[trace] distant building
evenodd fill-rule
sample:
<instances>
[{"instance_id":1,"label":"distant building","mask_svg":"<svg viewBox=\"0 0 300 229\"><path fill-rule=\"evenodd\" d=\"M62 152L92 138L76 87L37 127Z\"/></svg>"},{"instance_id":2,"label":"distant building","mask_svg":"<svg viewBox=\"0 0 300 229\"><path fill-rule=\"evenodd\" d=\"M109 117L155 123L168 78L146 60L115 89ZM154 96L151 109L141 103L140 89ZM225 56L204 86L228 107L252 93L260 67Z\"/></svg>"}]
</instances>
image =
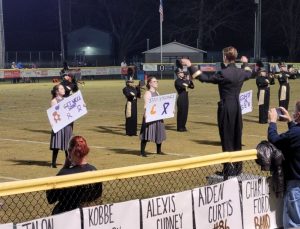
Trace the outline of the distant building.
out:
<instances>
[{"instance_id":1,"label":"distant building","mask_svg":"<svg viewBox=\"0 0 300 229\"><path fill-rule=\"evenodd\" d=\"M184 57L188 57L192 62L197 63L203 62L206 51L201 50L181 43L175 41L170 43L169 43L162 46L163 59L163 63L175 63L175 60ZM143 52L144 56L145 63L160 63L160 57L161 59L160 52L161 49L160 46Z\"/></svg>"},{"instance_id":2,"label":"distant building","mask_svg":"<svg viewBox=\"0 0 300 229\"><path fill-rule=\"evenodd\" d=\"M79 29L73 31L68 34L67 45L68 61L85 62L91 65L96 65L100 66L105 65L110 65L112 62L112 37L110 33L109 33L86 26Z\"/></svg>"}]
</instances>

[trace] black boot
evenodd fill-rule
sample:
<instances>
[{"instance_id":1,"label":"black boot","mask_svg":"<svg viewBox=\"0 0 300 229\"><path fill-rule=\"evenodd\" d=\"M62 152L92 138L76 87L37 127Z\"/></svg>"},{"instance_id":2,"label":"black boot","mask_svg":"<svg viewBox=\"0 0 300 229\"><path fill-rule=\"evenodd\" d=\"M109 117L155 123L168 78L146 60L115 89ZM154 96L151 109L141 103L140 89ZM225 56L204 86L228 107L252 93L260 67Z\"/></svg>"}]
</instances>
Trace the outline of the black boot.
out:
<instances>
[{"instance_id":1,"label":"black boot","mask_svg":"<svg viewBox=\"0 0 300 229\"><path fill-rule=\"evenodd\" d=\"M157 154L163 154L161 151L161 144L156 144L157 152Z\"/></svg>"},{"instance_id":2,"label":"black boot","mask_svg":"<svg viewBox=\"0 0 300 229\"><path fill-rule=\"evenodd\" d=\"M54 149L52 152L52 160L51 167L53 168L57 168L56 163L57 158L58 154L59 149L58 151L58 149Z\"/></svg>"},{"instance_id":3,"label":"black boot","mask_svg":"<svg viewBox=\"0 0 300 229\"><path fill-rule=\"evenodd\" d=\"M141 156L146 157L147 157L146 152L145 154L145 150L147 142L146 140L142 140L141 143Z\"/></svg>"}]
</instances>

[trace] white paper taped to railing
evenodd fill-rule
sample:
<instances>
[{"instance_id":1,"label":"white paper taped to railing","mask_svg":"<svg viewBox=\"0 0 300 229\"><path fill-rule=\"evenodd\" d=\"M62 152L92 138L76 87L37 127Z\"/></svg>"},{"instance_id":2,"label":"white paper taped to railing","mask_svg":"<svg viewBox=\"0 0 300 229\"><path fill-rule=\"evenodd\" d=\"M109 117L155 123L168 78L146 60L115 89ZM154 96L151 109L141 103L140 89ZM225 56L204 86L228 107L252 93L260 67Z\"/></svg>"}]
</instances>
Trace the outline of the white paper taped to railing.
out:
<instances>
[{"instance_id":1,"label":"white paper taped to railing","mask_svg":"<svg viewBox=\"0 0 300 229\"><path fill-rule=\"evenodd\" d=\"M242 221L238 180L235 178L223 182L208 186L193 189L194 208L196 227L196 229L207 228L207 229L220 228L233 229L242 228Z\"/></svg>"},{"instance_id":2,"label":"white paper taped to railing","mask_svg":"<svg viewBox=\"0 0 300 229\"><path fill-rule=\"evenodd\" d=\"M242 209L243 215L244 229L263 228L278 228L282 227L282 214L283 198L276 198L275 194L266 178L262 177L263 178L257 179L242 181Z\"/></svg>"},{"instance_id":3,"label":"white paper taped to railing","mask_svg":"<svg viewBox=\"0 0 300 229\"><path fill-rule=\"evenodd\" d=\"M133 200L129 201L120 203L112 204L101 205L93 207L83 208L84 229L94 229L98 228L105 229L140 229L140 205L139 200Z\"/></svg>"},{"instance_id":4,"label":"white paper taped to railing","mask_svg":"<svg viewBox=\"0 0 300 229\"><path fill-rule=\"evenodd\" d=\"M168 228L189 229L193 229L192 206L192 198L191 191L187 191L183 192L175 193L168 195L160 196L158 197L141 200L142 206L142 213L143 229L159 229Z\"/></svg>"},{"instance_id":5,"label":"white paper taped to railing","mask_svg":"<svg viewBox=\"0 0 300 229\"><path fill-rule=\"evenodd\" d=\"M16 229L41 229L39 228L64 229L68 228L77 229L81 229L81 222L80 211L79 209L75 209L75 210L60 214L51 216L50 217L42 218L22 223L16 225Z\"/></svg>"}]
</instances>

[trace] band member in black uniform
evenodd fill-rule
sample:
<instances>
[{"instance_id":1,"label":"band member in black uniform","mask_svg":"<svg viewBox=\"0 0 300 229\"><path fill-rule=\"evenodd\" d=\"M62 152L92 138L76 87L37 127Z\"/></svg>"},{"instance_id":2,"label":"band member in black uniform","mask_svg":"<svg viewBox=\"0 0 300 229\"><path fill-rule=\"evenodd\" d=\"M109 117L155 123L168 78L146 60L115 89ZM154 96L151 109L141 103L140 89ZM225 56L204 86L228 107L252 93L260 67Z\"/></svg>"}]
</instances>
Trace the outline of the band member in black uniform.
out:
<instances>
[{"instance_id":1,"label":"band member in black uniform","mask_svg":"<svg viewBox=\"0 0 300 229\"><path fill-rule=\"evenodd\" d=\"M177 103L177 131L182 132L187 131L186 126L187 119L188 115L189 103L188 92L188 88L194 89L194 85L193 82L185 77L184 73L182 68L178 68L174 71L178 78L175 81L175 88L178 94Z\"/></svg>"},{"instance_id":2,"label":"band member in black uniform","mask_svg":"<svg viewBox=\"0 0 300 229\"><path fill-rule=\"evenodd\" d=\"M75 79L76 78L73 78L70 74L66 73L64 73L62 77L63 77L63 79L61 83L61 85L63 85L65 89L65 93L64 97L68 97L69 96L73 93L77 92L79 88L78 89L78 85Z\"/></svg>"},{"instance_id":3,"label":"band member in black uniform","mask_svg":"<svg viewBox=\"0 0 300 229\"><path fill-rule=\"evenodd\" d=\"M140 86L138 86L134 85L134 81L132 80L127 80L126 83L126 87L123 88L123 93L125 96L127 100L125 107L125 116L126 120L125 124L126 130L126 135L131 136L136 136L137 134L137 98L141 98L141 93Z\"/></svg>"},{"instance_id":4,"label":"band member in black uniform","mask_svg":"<svg viewBox=\"0 0 300 229\"><path fill-rule=\"evenodd\" d=\"M290 76L286 66L284 63L280 63L278 64L280 71L280 73L276 75L278 79L279 85L280 85L278 94L279 102L279 107L283 107L287 110L288 110L290 95L290 90L289 79L288 79Z\"/></svg>"},{"instance_id":5,"label":"band member in black uniform","mask_svg":"<svg viewBox=\"0 0 300 229\"><path fill-rule=\"evenodd\" d=\"M268 123L268 115L270 99L270 81L266 69L262 68L261 67L257 73L256 82L258 89L257 95L259 108L259 123L263 124Z\"/></svg>"},{"instance_id":6,"label":"band member in black uniform","mask_svg":"<svg viewBox=\"0 0 300 229\"><path fill-rule=\"evenodd\" d=\"M223 60L227 67L218 72L210 76L201 72L197 66L192 66L190 60L186 59L181 60L182 64L187 65L192 77L197 78L202 82L218 84L220 99L218 103L218 124L222 147L222 151L237 151L242 149L242 117L239 99L239 95L244 82L250 78L252 74L252 70L248 67L241 69L236 67L235 62L238 54L236 49L233 47L227 47L223 49ZM242 171L242 162L236 162L234 163L224 163L222 174L224 176L224 180L228 179L228 176L234 176L239 175Z\"/></svg>"}]
</instances>

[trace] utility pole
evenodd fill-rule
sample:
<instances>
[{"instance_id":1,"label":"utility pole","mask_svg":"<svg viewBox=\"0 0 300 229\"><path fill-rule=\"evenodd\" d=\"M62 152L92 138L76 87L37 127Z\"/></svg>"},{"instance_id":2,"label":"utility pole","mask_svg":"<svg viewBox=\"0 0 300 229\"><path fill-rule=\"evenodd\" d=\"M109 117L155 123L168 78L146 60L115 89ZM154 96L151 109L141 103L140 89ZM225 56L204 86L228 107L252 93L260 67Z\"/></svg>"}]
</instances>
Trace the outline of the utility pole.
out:
<instances>
[{"instance_id":1,"label":"utility pole","mask_svg":"<svg viewBox=\"0 0 300 229\"><path fill-rule=\"evenodd\" d=\"M254 39L254 59L256 60L260 60L261 56L261 18L262 4L262 0L254 0L255 6L255 22Z\"/></svg>"},{"instance_id":2,"label":"utility pole","mask_svg":"<svg viewBox=\"0 0 300 229\"><path fill-rule=\"evenodd\" d=\"M4 31L3 14L3 0L0 0L0 43L1 41L0 46L0 67L2 70L5 66L5 42Z\"/></svg>"},{"instance_id":3,"label":"utility pole","mask_svg":"<svg viewBox=\"0 0 300 229\"><path fill-rule=\"evenodd\" d=\"M63 33L62 20L61 5L61 0L58 0L58 6L59 20L60 36L61 52L61 60L63 61L65 60L64 41Z\"/></svg>"}]
</instances>

